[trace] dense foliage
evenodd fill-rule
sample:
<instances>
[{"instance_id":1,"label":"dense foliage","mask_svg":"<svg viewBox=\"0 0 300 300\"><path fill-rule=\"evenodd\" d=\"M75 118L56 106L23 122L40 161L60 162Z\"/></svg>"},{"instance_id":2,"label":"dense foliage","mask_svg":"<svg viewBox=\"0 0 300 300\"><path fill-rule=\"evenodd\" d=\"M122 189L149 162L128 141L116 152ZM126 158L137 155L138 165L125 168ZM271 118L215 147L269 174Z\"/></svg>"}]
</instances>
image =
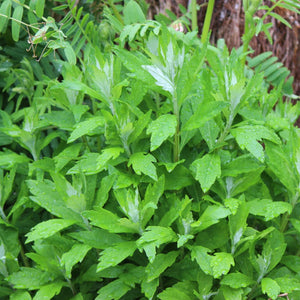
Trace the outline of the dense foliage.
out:
<instances>
[{"instance_id":1,"label":"dense foliage","mask_svg":"<svg viewBox=\"0 0 300 300\"><path fill-rule=\"evenodd\" d=\"M248 37L244 36L245 46L230 53L222 40L215 46L209 44L207 38L199 39L195 31L184 33L176 30L178 22L160 15L156 20L146 20L147 4L142 1L125 1L124 6L114 4L93 6L88 1L80 8L75 2L60 0L61 6L45 6L45 1L25 1L5 0L0 7L0 29L2 42L0 76L1 80L0 119L0 299L98 299L160 299L165 300L206 299L222 300L300 298L300 206L299 202L300 174L300 130L293 125L300 114L300 104L293 105L292 78L286 78L288 73L267 53L252 59L248 58L248 40L257 32L270 28L254 15L260 1L246 1ZM297 2L289 0L278 3L297 10ZM190 14L182 8L184 16L180 22L189 22ZM31 54L25 52L28 36ZM39 61L30 58L32 51ZM20 25L28 29L20 32Z\"/></svg>"}]
</instances>

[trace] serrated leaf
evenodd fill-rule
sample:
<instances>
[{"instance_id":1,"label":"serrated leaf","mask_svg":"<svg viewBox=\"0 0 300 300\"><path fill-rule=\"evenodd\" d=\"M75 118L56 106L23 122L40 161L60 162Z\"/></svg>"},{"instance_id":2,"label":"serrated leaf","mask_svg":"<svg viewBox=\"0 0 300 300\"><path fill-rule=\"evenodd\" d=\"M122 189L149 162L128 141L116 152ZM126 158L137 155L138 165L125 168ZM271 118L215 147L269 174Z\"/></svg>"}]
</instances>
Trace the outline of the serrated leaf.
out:
<instances>
[{"instance_id":1,"label":"serrated leaf","mask_svg":"<svg viewBox=\"0 0 300 300\"><path fill-rule=\"evenodd\" d=\"M31 232L30 232L26 234L27 238L26 243L40 239L44 239L49 237L62 230L74 224L75 224L76 221L72 220L58 219L53 219L51 220L45 221L38 224L34 227L32 228Z\"/></svg>"},{"instance_id":2,"label":"serrated leaf","mask_svg":"<svg viewBox=\"0 0 300 300\"><path fill-rule=\"evenodd\" d=\"M272 299L276 299L280 292L280 287L275 280L274 280L270 278L263 278L261 284L262 288L262 292L266 294Z\"/></svg>"},{"instance_id":3,"label":"serrated leaf","mask_svg":"<svg viewBox=\"0 0 300 300\"><path fill-rule=\"evenodd\" d=\"M157 288L159 285L159 278L157 278L149 282L145 279L142 281L141 285L141 289L144 294L148 299L152 299L155 293Z\"/></svg>"},{"instance_id":4,"label":"serrated leaf","mask_svg":"<svg viewBox=\"0 0 300 300\"><path fill-rule=\"evenodd\" d=\"M154 77L156 81L156 85L161 87L164 90L168 92L172 95L174 95L175 89L174 83L170 80L170 79L158 66L148 65L143 65L142 67L146 70Z\"/></svg>"},{"instance_id":5,"label":"serrated leaf","mask_svg":"<svg viewBox=\"0 0 300 300\"><path fill-rule=\"evenodd\" d=\"M174 285L171 287L165 289L164 291L157 295L158 298L162 300L194 300L199 299L194 294L196 287L191 281L187 281L183 282L179 282Z\"/></svg>"},{"instance_id":6,"label":"serrated leaf","mask_svg":"<svg viewBox=\"0 0 300 300\"><path fill-rule=\"evenodd\" d=\"M174 263L179 253L178 251L172 251L166 254L157 254L153 262L148 264L146 267L145 271L147 274L147 281L150 282L155 279L159 277L164 271Z\"/></svg>"},{"instance_id":7,"label":"serrated leaf","mask_svg":"<svg viewBox=\"0 0 300 300\"><path fill-rule=\"evenodd\" d=\"M299 279L295 278L283 277L279 277L281 278L275 278L275 280L280 287L280 291L283 293L291 293L296 290L300 290L300 283Z\"/></svg>"},{"instance_id":8,"label":"serrated leaf","mask_svg":"<svg viewBox=\"0 0 300 300\"><path fill-rule=\"evenodd\" d=\"M62 287L66 285L66 283L61 281L57 281L43 286L38 290L33 299L34 300L49 300L53 298L54 296L59 294L62 288Z\"/></svg>"},{"instance_id":9,"label":"serrated leaf","mask_svg":"<svg viewBox=\"0 0 300 300\"><path fill-rule=\"evenodd\" d=\"M104 250L100 253L99 263L97 266L97 272L101 271L109 267L118 265L121 262L128 257L133 255L137 247L135 242L123 242L110 247L109 247Z\"/></svg>"},{"instance_id":10,"label":"serrated leaf","mask_svg":"<svg viewBox=\"0 0 300 300\"><path fill-rule=\"evenodd\" d=\"M20 271L14 273L7 278L8 282L9 282L17 289L24 289L33 290L38 289L44 285L51 280L51 276L49 273L41 271L40 269L25 267L21 267Z\"/></svg>"},{"instance_id":11,"label":"serrated leaf","mask_svg":"<svg viewBox=\"0 0 300 300\"><path fill-rule=\"evenodd\" d=\"M265 141L265 149L267 156L267 164L272 171L277 177L282 184L291 192L294 193L296 188L298 187L298 180L297 176L294 171L291 163L289 159L289 154L285 153L283 147L278 145L273 144Z\"/></svg>"},{"instance_id":12,"label":"serrated leaf","mask_svg":"<svg viewBox=\"0 0 300 300\"><path fill-rule=\"evenodd\" d=\"M230 253L220 252L218 252L213 255L210 262L213 273L214 278L219 278L219 277L228 273L231 267L235 265L234 259Z\"/></svg>"},{"instance_id":13,"label":"serrated leaf","mask_svg":"<svg viewBox=\"0 0 300 300\"><path fill-rule=\"evenodd\" d=\"M128 166L132 166L136 174L141 175L141 173L142 173L157 181L157 177L156 168L154 164L152 163L156 162L156 161L155 157L150 154L146 154L142 152L138 152L131 155L128 162Z\"/></svg>"},{"instance_id":14,"label":"serrated leaf","mask_svg":"<svg viewBox=\"0 0 300 300\"><path fill-rule=\"evenodd\" d=\"M94 299L97 300L117 300L119 299L128 292L131 288L129 285L125 284L122 280L118 279L107 284L103 287L98 290L98 296Z\"/></svg>"},{"instance_id":15,"label":"serrated leaf","mask_svg":"<svg viewBox=\"0 0 300 300\"><path fill-rule=\"evenodd\" d=\"M137 241L137 245L139 249L144 249L148 257L150 262L153 262L156 252L156 247L158 247L162 244L170 242L176 242L177 240L177 236L173 230L171 228L158 226L149 226L139 239Z\"/></svg>"},{"instance_id":16,"label":"serrated leaf","mask_svg":"<svg viewBox=\"0 0 300 300\"><path fill-rule=\"evenodd\" d=\"M283 214L287 212L290 214L292 210L292 206L289 203L281 201L273 201L269 199L257 199L248 202L249 209L251 214L256 215L263 216L267 222L268 221L271 220L277 217L281 214Z\"/></svg>"},{"instance_id":17,"label":"serrated leaf","mask_svg":"<svg viewBox=\"0 0 300 300\"><path fill-rule=\"evenodd\" d=\"M207 192L213 184L217 178L221 175L221 163L220 156L216 154L206 154L200 159L198 159L193 162L190 168L194 173L195 174L195 178L199 181L203 192Z\"/></svg>"},{"instance_id":18,"label":"serrated leaf","mask_svg":"<svg viewBox=\"0 0 300 300\"><path fill-rule=\"evenodd\" d=\"M176 130L177 123L176 116L174 115L166 114L168 115L163 115L159 117L155 120L150 123L147 130L147 134L151 134L151 146L150 150L153 151L159 147L167 138L171 137L175 134Z\"/></svg>"},{"instance_id":19,"label":"serrated leaf","mask_svg":"<svg viewBox=\"0 0 300 300\"><path fill-rule=\"evenodd\" d=\"M208 275L213 275L213 271L211 265L211 259L212 259L211 255L207 254L210 252L210 249L200 246L193 246L191 252L191 259L196 261L204 273Z\"/></svg>"},{"instance_id":20,"label":"serrated leaf","mask_svg":"<svg viewBox=\"0 0 300 300\"><path fill-rule=\"evenodd\" d=\"M103 117L94 117L85 121L78 123L68 139L68 141L66 142L70 143L74 141L84 135L86 135L90 133L96 128L104 125L105 121Z\"/></svg>"},{"instance_id":21,"label":"serrated leaf","mask_svg":"<svg viewBox=\"0 0 300 300\"><path fill-rule=\"evenodd\" d=\"M116 234L110 233L106 230L98 228L91 228L90 230L86 231L78 231L67 234L70 236L74 239L91 247L98 249L105 249L110 246L114 244L120 243L124 241L120 236Z\"/></svg>"},{"instance_id":22,"label":"serrated leaf","mask_svg":"<svg viewBox=\"0 0 300 300\"><path fill-rule=\"evenodd\" d=\"M63 254L61 260L61 265L65 267L66 276L69 278L71 278L71 271L74 265L83 260L87 253L91 248L89 245L81 244L75 244L71 249L71 250Z\"/></svg>"},{"instance_id":23,"label":"serrated leaf","mask_svg":"<svg viewBox=\"0 0 300 300\"><path fill-rule=\"evenodd\" d=\"M197 110L192 116L186 123L183 128L183 130L190 130L197 129L201 127L207 122L212 119L216 116L228 105L226 102L220 101L209 101L211 102L206 102L199 104L199 106ZM206 128L202 128L203 131Z\"/></svg>"},{"instance_id":24,"label":"serrated leaf","mask_svg":"<svg viewBox=\"0 0 300 300\"><path fill-rule=\"evenodd\" d=\"M72 160L76 158L77 158L78 155L82 146L82 144L78 143L79 144L74 144L67 147L61 152L56 156L54 158L55 164L55 168L57 172L59 171Z\"/></svg>"},{"instance_id":25,"label":"serrated leaf","mask_svg":"<svg viewBox=\"0 0 300 300\"><path fill-rule=\"evenodd\" d=\"M139 229L137 225L130 221L129 219L121 218L109 211L102 208L100 208L96 210L98 211L87 211L83 212L83 216L89 219L90 219L92 225L105 229L112 233L139 233Z\"/></svg>"},{"instance_id":26,"label":"serrated leaf","mask_svg":"<svg viewBox=\"0 0 300 300\"><path fill-rule=\"evenodd\" d=\"M264 158L264 153L262 145L257 141L262 141L262 139L266 139L276 144L280 144L280 140L278 136L272 131L266 127L259 125L245 125L247 126L242 126L231 130L232 135L235 137L237 142L242 149L246 149L258 159L259 161L264 162L265 156Z\"/></svg>"},{"instance_id":27,"label":"serrated leaf","mask_svg":"<svg viewBox=\"0 0 300 300\"><path fill-rule=\"evenodd\" d=\"M221 281L221 285L225 285L230 286L230 287L235 289L242 288L246 287L255 283L256 282L249 277L244 274L238 272L236 273L232 273L225 275L223 279Z\"/></svg>"},{"instance_id":28,"label":"serrated leaf","mask_svg":"<svg viewBox=\"0 0 300 300\"><path fill-rule=\"evenodd\" d=\"M193 232L199 232L209 227L214 224L218 223L221 219L225 218L229 215L231 214L230 210L227 208L221 206L217 206L215 205L213 206L208 206L207 208L200 217L199 220L191 224L192 229L193 227Z\"/></svg>"}]
</instances>

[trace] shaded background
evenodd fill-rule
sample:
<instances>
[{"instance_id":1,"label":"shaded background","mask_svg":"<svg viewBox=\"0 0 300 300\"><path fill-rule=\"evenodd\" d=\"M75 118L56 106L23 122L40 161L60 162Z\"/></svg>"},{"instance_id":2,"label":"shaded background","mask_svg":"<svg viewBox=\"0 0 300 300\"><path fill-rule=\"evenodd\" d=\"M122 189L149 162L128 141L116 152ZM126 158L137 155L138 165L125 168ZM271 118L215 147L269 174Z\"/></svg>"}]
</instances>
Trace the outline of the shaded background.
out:
<instances>
[{"instance_id":1,"label":"shaded background","mask_svg":"<svg viewBox=\"0 0 300 300\"><path fill-rule=\"evenodd\" d=\"M277 8L274 10L291 24L292 30L270 16L265 22L272 22L273 26L271 29L271 36L273 40L273 44L271 45L264 34L262 33L253 39L250 45L255 51L253 55L268 51L272 51L275 56L291 71L291 75L294 76L294 93L300 97L300 15L282 8ZM211 28L212 30L211 41L214 45L219 38L224 38L229 49L241 46L241 37L243 33L244 21L244 16L242 0L215 0L214 12L212 18ZM163 1L153 0L146 0L150 5L149 12L149 16L152 17L156 14L160 13L164 13L167 8L180 17L179 3L188 8L189 0L167 0ZM198 14L198 22L199 32L201 32L203 26L206 9L207 0L198 0L197 4L202 6ZM263 4L271 5L271 1L263 1Z\"/></svg>"}]
</instances>

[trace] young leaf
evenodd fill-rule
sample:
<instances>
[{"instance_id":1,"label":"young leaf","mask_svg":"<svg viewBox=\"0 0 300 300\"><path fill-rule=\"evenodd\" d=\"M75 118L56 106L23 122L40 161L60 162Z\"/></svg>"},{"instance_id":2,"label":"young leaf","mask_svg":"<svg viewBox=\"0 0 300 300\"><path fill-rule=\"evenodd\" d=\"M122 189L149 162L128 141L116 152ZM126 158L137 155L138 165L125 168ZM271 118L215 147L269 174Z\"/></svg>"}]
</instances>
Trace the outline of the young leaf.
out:
<instances>
[{"instance_id":1,"label":"young leaf","mask_svg":"<svg viewBox=\"0 0 300 300\"><path fill-rule=\"evenodd\" d=\"M231 254L223 252L218 252L213 255L210 262L213 273L214 278L218 278L223 275L228 273L231 267L231 265L233 266L236 264L235 263Z\"/></svg>"},{"instance_id":2,"label":"young leaf","mask_svg":"<svg viewBox=\"0 0 300 300\"><path fill-rule=\"evenodd\" d=\"M158 286L159 286L159 278L157 278L149 282L145 279L142 281L141 285L141 289L144 294L148 299L152 299L156 291Z\"/></svg>"},{"instance_id":3,"label":"young leaf","mask_svg":"<svg viewBox=\"0 0 300 300\"><path fill-rule=\"evenodd\" d=\"M259 125L245 125L247 126L242 126L231 130L232 135L235 137L237 142L242 149L246 149L258 159L259 161L264 162L264 153L262 145L257 141L262 141L262 139L266 139L276 144L280 144L280 140L278 136L272 131L266 127Z\"/></svg>"},{"instance_id":4,"label":"young leaf","mask_svg":"<svg viewBox=\"0 0 300 300\"><path fill-rule=\"evenodd\" d=\"M90 246L83 244L75 244L70 251L67 252L62 255L61 261L61 265L66 267L65 268L66 276L69 278L71 278L71 271L74 265L83 260L87 253L91 248Z\"/></svg>"},{"instance_id":5,"label":"young leaf","mask_svg":"<svg viewBox=\"0 0 300 300\"><path fill-rule=\"evenodd\" d=\"M169 267L174 263L179 253L178 251L172 251L165 254L158 254L155 258L153 262L148 264L146 267L145 271L147 274L147 281L150 282L155 279L159 277L161 273L162 273Z\"/></svg>"},{"instance_id":6,"label":"young leaf","mask_svg":"<svg viewBox=\"0 0 300 300\"><path fill-rule=\"evenodd\" d=\"M221 285L226 285L230 287L235 289L242 288L246 287L255 283L256 282L244 274L238 272L236 273L232 273L225 275L223 279L221 281Z\"/></svg>"},{"instance_id":7,"label":"young leaf","mask_svg":"<svg viewBox=\"0 0 300 300\"><path fill-rule=\"evenodd\" d=\"M44 272L43 271L39 269L26 267L22 267L19 272L15 272L8 277L7 280L17 289L24 289L33 290L38 289L44 285L51 280L51 276L50 273Z\"/></svg>"},{"instance_id":8,"label":"young leaf","mask_svg":"<svg viewBox=\"0 0 300 300\"><path fill-rule=\"evenodd\" d=\"M202 102L199 106L195 113L192 116L186 123L183 128L183 130L187 130L187 131L195 129L197 129L202 126L207 122L212 119L220 113L227 105L227 103L222 101L210 101L208 102ZM205 130L205 127L204 129L201 130Z\"/></svg>"},{"instance_id":9,"label":"young leaf","mask_svg":"<svg viewBox=\"0 0 300 300\"><path fill-rule=\"evenodd\" d=\"M66 282L60 281L56 281L49 284L43 286L38 290L33 299L34 300L46 300L51 299L55 296L59 294L62 288L62 287L67 285Z\"/></svg>"},{"instance_id":10,"label":"young leaf","mask_svg":"<svg viewBox=\"0 0 300 300\"><path fill-rule=\"evenodd\" d=\"M186 282L179 282L174 285L171 287L165 289L164 291L157 295L158 298L162 300L194 300L198 299L194 294L196 287L193 282L189 281L184 281Z\"/></svg>"},{"instance_id":11,"label":"young leaf","mask_svg":"<svg viewBox=\"0 0 300 300\"><path fill-rule=\"evenodd\" d=\"M70 143L74 141L84 135L90 134L94 129L100 126L104 126L105 122L104 118L102 117L94 117L85 121L78 123L75 128L72 132L67 142Z\"/></svg>"},{"instance_id":12,"label":"young leaf","mask_svg":"<svg viewBox=\"0 0 300 300\"><path fill-rule=\"evenodd\" d=\"M155 257L156 251L156 247L159 247L161 244L175 242L177 241L177 236L174 231L170 228L163 227L159 226L150 226L146 228L147 232L146 230L142 235L141 238L137 240L137 245L139 249L144 249L148 257L150 262L153 262Z\"/></svg>"},{"instance_id":13,"label":"young leaf","mask_svg":"<svg viewBox=\"0 0 300 300\"><path fill-rule=\"evenodd\" d=\"M155 157L150 154L146 154L142 152L138 152L131 155L128 162L128 166L132 166L136 174L141 175L142 172L144 174L155 180L157 180L156 168L155 167L153 163L157 161L156 160Z\"/></svg>"},{"instance_id":14,"label":"young leaf","mask_svg":"<svg viewBox=\"0 0 300 300\"><path fill-rule=\"evenodd\" d=\"M55 168L58 173L65 165L66 165L72 160L78 157L78 155L82 146L82 144L78 143L79 144L74 144L67 147L61 152L56 156L54 158L55 164Z\"/></svg>"},{"instance_id":15,"label":"young leaf","mask_svg":"<svg viewBox=\"0 0 300 300\"><path fill-rule=\"evenodd\" d=\"M287 212L290 214L292 210L292 206L289 203L281 201L273 201L269 199L257 199L248 202L249 209L251 214L256 215L263 216L267 222L268 221L271 220L277 217L281 214L283 214Z\"/></svg>"},{"instance_id":16,"label":"young leaf","mask_svg":"<svg viewBox=\"0 0 300 300\"><path fill-rule=\"evenodd\" d=\"M208 254L210 251L210 249L200 246L193 246L191 252L191 259L196 261L204 273L208 275L213 275L213 272L211 264L212 257Z\"/></svg>"},{"instance_id":17,"label":"young leaf","mask_svg":"<svg viewBox=\"0 0 300 300\"><path fill-rule=\"evenodd\" d=\"M123 282L122 280L118 279L107 284L103 287L98 290L98 296L94 299L97 300L104 300L102 299L109 300L118 300L130 290L131 290L131 287Z\"/></svg>"},{"instance_id":18,"label":"young leaf","mask_svg":"<svg viewBox=\"0 0 300 300\"><path fill-rule=\"evenodd\" d=\"M155 120L150 123L147 130L147 134L151 134L151 146L150 150L153 151L159 147L168 137L172 137L175 134L177 122L176 117L175 115L166 114L168 115L163 115L159 117Z\"/></svg>"},{"instance_id":19,"label":"young leaf","mask_svg":"<svg viewBox=\"0 0 300 300\"><path fill-rule=\"evenodd\" d=\"M262 288L262 292L266 294L272 299L276 299L278 296L280 292L280 286L278 285L276 281L270 278L263 278L261 284Z\"/></svg>"},{"instance_id":20,"label":"young leaf","mask_svg":"<svg viewBox=\"0 0 300 300\"><path fill-rule=\"evenodd\" d=\"M203 192L207 192L215 181L217 177L221 176L221 165L220 156L216 154L206 154L200 159L198 159L193 162L190 168L194 173L195 174L195 178L199 181Z\"/></svg>"},{"instance_id":21,"label":"young leaf","mask_svg":"<svg viewBox=\"0 0 300 300\"><path fill-rule=\"evenodd\" d=\"M200 232L214 224L218 223L221 219L225 218L229 215L231 214L230 210L221 206L217 206L215 205L213 206L208 206L207 208L200 217L199 220L191 224L192 229L193 227L193 232Z\"/></svg>"},{"instance_id":22,"label":"young leaf","mask_svg":"<svg viewBox=\"0 0 300 300\"><path fill-rule=\"evenodd\" d=\"M38 224L34 227L33 227L32 231L26 234L27 238L26 243L37 240L38 239L43 239L47 238L64 229L74 224L76 221L72 220L58 219L54 219L46 221L45 221Z\"/></svg>"},{"instance_id":23,"label":"young leaf","mask_svg":"<svg viewBox=\"0 0 300 300\"><path fill-rule=\"evenodd\" d=\"M119 218L118 216L111 212L102 208L100 208L96 210L98 211L87 211L83 212L83 216L89 219L90 219L92 225L105 229L112 233L139 233L139 229L137 225L133 223L128 219L123 218Z\"/></svg>"},{"instance_id":24,"label":"young leaf","mask_svg":"<svg viewBox=\"0 0 300 300\"><path fill-rule=\"evenodd\" d=\"M135 242L131 242L123 242L107 248L101 252L99 260L99 264L97 266L97 272L101 271L109 267L118 265L121 262L128 257L133 255L137 247Z\"/></svg>"}]
</instances>

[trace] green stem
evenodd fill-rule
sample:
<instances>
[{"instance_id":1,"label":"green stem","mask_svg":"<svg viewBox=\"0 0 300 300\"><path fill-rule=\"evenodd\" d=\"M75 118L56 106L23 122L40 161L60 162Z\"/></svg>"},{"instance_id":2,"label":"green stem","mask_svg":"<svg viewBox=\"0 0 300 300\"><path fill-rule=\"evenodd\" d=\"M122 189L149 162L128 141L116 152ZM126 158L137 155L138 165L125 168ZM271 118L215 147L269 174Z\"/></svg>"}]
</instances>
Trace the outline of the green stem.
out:
<instances>
[{"instance_id":1,"label":"green stem","mask_svg":"<svg viewBox=\"0 0 300 300\"><path fill-rule=\"evenodd\" d=\"M124 24L124 22L121 16L113 2L113 0L109 0L108 2L114 13L116 17L123 26Z\"/></svg>"},{"instance_id":2,"label":"green stem","mask_svg":"<svg viewBox=\"0 0 300 300\"><path fill-rule=\"evenodd\" d=\"M173 112L176 117L177 122L175 135L174 137L173 156L173 160L174 162L178 162L180 158L180 124L179 111L177 97L175 97L177 96L173 97Z\"/></svg>"},{"instance_id":3,"label":"green stem","mask_svg":"<svg viewBox=\"0 0 300 300\"><path fill-rule=\"evenodd\" d=\"M282 218L280 227L280 231L283 232L285 231L289 221L290 215L291 214L285 213ZM292 207L292 211L293 210L298 201L299 196L299 192L297 192L293 198L291 202Z\"/></svg>"},{"instance_id":4,"label":"green stem","mask_svg":"<svg viewBox=\"0 0 300 300\"><path fill-rule=\"evenodd\" d=\"M192 31L198 31L198 26L197 13L196 0L192 0L191 3L192 20Z\"/></svg>"},{"instance_id":5,"label":"green stem","mask_svg":"<svg viewBox=\"0 0 300 300\"><path fill-rule=\"evenodd\" d=\"M214 5L215 0L209 0L207 10L206 12L204 24L202 32L201 41L204 44L208 36L213 11Z\"/></svg>"}]
</instances>

